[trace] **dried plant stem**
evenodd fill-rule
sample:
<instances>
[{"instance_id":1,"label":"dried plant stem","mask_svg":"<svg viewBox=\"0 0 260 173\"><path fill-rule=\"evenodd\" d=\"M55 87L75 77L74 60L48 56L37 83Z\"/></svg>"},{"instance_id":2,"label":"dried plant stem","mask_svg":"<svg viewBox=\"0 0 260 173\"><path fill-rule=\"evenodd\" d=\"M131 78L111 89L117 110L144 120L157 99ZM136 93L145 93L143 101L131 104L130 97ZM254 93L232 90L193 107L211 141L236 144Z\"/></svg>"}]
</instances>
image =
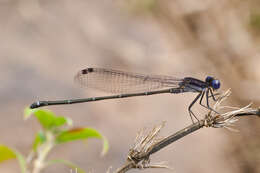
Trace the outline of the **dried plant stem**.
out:
<instances>
[{"instance_id":1,"label":"dried plant stem","mask_svg":"<svg viewBox=\"0 0 260 173\"><path fill-rule=\"evenodd\" d=\"M124 173L133 168L135 168L136 163L134 162L132 162L128 160L127 161L125 164L126 165L124 165L115 172L118 173Z\"/></svg>"},{"instance_id":2,"label":"dried plant stem","mask_svg":"<svg viewBox=\"0 0 260 173\"><path fill-rule=\"evenodd\" d=\"M151 150L145 155L141 155L141 159L142 158L146 157L156 152L170 144L187 135L192 133L197 130L198 130L204 126L203 120L198 122L193 124L167 137L155 144Z\"/></svg>"},{"instance_id":3,"label":"dried plant stem","mask_svg":"<svg viewBox=\"0 0 260 173\"><path fill-rule=\"evenodd\" d=\"M150 155L160 150L168 145L185 136L203 127L204 125L204 121L200 120L202 121L200 121L185 128L159 141L152 146L149 151L144 153L140 153L140 155L136 155L134 158L128 159L126 163L120 168L115 172L119 173L123 173L133 168L137 168L137 164L141 161L145 159L149 158Z\"/></svg>"},{"instance_id":4,"label":"dried plant stem","mask_svg":"<svg viewBox=\"0 0 260 173\"><path fill-rule=\"evenodd\" d=\"M160 140L156 140L160 130L163 126L162 125L155 128L146 136L138 136L139 141L137 141L135 146L130 151L126 163L120 168L115 173L123 173L133 168L152 168L152 166L149 166L149 159L150 155L155 153L172 143L198 130L203 127L224 128L230 129L229 126L236 121L237 121L237 117L255 115L260 117L260 108L254 109L249 107L252 105L250 104L242 108L231 108L234 110L219 114L211 111L206 115L204 119L197 122L171 135ZM220 98L215 105L215 109L216 108L222 109L224 107L220 107L220 105L230 94L229 90L223 94ZM166 168L166 166L159 166L162 168ZM148 167L147 165L148 162Z\"/></svg>"}]
</instances>

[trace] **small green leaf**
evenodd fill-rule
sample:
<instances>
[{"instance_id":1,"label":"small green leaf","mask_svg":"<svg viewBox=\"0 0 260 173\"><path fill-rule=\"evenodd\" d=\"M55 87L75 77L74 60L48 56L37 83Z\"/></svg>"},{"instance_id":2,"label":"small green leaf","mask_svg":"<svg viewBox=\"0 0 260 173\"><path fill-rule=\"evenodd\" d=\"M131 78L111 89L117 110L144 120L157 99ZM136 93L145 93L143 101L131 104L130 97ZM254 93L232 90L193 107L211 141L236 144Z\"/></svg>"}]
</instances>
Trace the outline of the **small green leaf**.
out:
<instances>
[{"instance_id":1,"label":"small green leaf","mask_svg":"<svg viewBox=\"0 0 260 173\"><path fill-rule=\"evenodd\" d=\"M66 160L58 159L54 160L52 160L47 162L48 167L50 165L51 165L59 163L61 163L67 166L72 169L75 169L71 172L85 173L85 171L78 166Z\"/></svg>"},{"instance_id":2,"label":"small green leaf","mask_svg":"<svg viewBox=\"0 0 260 173\"><path fill-rule=\"evenodd\" d=\"M78 140L82 140L90 138L96 138L103 139L103 146L102 155L103 155L107 152L109 147L108 142L99 132L94 129L90 128L76 128L72 129L64 131L57 136L56 139L56 143L58 144L73 141Z\"/></svg>"},{"instance_id":3,"label":"small green leaf","mask_svg":"<svg viewBox=\"0 0 260 173\"><path fill-rule=\"evenodd\" d=\"M38 111L34 112L34 114L37 118L40 123L40 124L44 127L42 128L49 129L53 126L52 125L55 120L55 114L52 112L47 110L43 110L39 109Z\"/></svg>"},{"instance_id":4,"label":"small green leaf","mask_svg":"<svg viewBox=\"0 0 260 173\"><path fill-rule=\"evenodd\" d=\"M24 115L25 119L28 119L33 113L38 120L44 129L48 129L48 130L62 126L66 124L70 125L72 124L72 120L68 118L66 118L62 116L57 116L52 112L48 110L36 109L32 109L26 108L24 112Z\"/></svg>"},{"instance_id":5,"label":"small green leaf","mask_svg":"<svg viewBox=\"0 0 260 173\"><path fill-rule=\"evenodd\" d=\"M65 117L59 116L60 117L56 117L54 120L52 125L58 127L64 125L67 121Z\"/></svg>"},{"instance_id":6,"label":"small green leaf","mask_svg":"<svg viewBox=\"0 0 260 173\"><path fill-rule=\"evenodd\" d=\"M15 154L11 149L4 145L0 145L0 163L7 160L16 158L16 155Z\"/></svg>"},{"instance_id":7,"label":"small green leaf","mask_svg":"<svg viewBox=\"0 0 260 173\"><path fill-rule=\"evenodd\" d=\"M56 141L57 143L61 143L68 142L76 140L81 140L86 139L91 137L94 138L102 138L102 136L95 130L91 128L76 128L72 129L64 131L61 133L56 137Z\"/></svg>"},{"instance_id":8,"label":"small green leaf","mask_svg":"<svg viewBox=\"0 0 260 173\"><path fill-rule=\"evenodd\" d=\"M1 145L0 143L0 163L5 161L11 159L17 158L20 166L21 170L22 173L26 173L27 172L26 163L26 162L22 154L17 151L14 150L4 145Z\"/></svg>"},{"instance_id":9,"label":"small green leaf","mask_svg":"<svg viewBox=\"0 0 260 173\"><path fill-rule=\"evenodd\" d=\"M46 137L44 133L41 131L37 133L33 144L33 150L36 151L38 147L39 146L45 142L46 141Z\"/></svg>"}]
</instances>

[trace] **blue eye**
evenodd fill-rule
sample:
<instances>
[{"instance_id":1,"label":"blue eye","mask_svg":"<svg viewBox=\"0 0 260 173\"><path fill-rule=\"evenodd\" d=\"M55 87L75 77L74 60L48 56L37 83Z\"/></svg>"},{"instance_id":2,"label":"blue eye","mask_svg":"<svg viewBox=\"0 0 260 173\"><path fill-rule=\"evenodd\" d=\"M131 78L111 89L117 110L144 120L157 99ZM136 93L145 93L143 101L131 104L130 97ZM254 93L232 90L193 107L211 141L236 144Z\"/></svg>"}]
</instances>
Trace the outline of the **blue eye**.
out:
<instances>
[{"instance_id":1,"label":"blue eye","mask_svg":"<svg viewBox=\"0 0 260 173\"><path fill-rule=\"evenodd\" d=\"M207 83L211 83L211 82L213 79L213 77L209 76L207 76L205 80Z\"/></svg>"},{"instance_id":2,"label":"blue eye","mask_svg":"<svg viewBox=\"0 0 260 173\"><path fill-rule=\"evenodd\" d=\"M220 87L220 81L215 79L214 79L211 84L212 88L215 89L219 89Z\"/></svg>"}]
</instances>

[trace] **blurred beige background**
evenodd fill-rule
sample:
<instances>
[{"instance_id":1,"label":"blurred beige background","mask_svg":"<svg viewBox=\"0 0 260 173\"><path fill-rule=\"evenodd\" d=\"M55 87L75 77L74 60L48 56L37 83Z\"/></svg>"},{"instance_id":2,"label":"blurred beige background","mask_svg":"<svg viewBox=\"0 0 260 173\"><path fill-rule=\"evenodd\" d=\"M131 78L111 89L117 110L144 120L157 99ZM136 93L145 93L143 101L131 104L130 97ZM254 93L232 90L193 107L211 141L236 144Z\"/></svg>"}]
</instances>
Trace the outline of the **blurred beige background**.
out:
<instances>
[{"instance_id":1,"label":"blurred beige background","mask_svg":"<svg viewBox=\"0 0 260 173\"><path fill-rule=\"evenodd\" d=\"M109 95L95 90L84 90L73 84L73 77L80 70L87 67L103 67L148 74L162 74L180 77L191 76L204 80L207 75L215 76L222 81L221 91L231 88L233 93L227 104L234 106L244 106L251 102L258 108L260 101L260 69L259 39L260 29L260 1L222 0L218 1L202 0L195 1L189 0L167 0L163 1L149 0L127 0L123 1L101 0L62 0L0 0L0 66L1 70L0 101L1 114L0 119L0 143L16 148L24 154L28 154L35 132L41 128L34 118L23 122L23 109L36 100L49 100ZM95 128L108 138L110 145L110 149L105 157L99 157L102 147L102 142L94 139L89 139L87 148L81 141L61 145L51 154L49 158L64 158L72 161L88 171L97 172L105 172L111 165L114 170L123 164L138 131L144 127L152 127L166 120L166 125L161 135L166 136L183 128L191 123L186 109L195 95L191 93L176 95L165 94L154 96L132 98L63 106L47 107L58 114L70 117L74 122L74 126L83 126ZM168 165L175 170L144 170L143 172L220 172L224 173L237 172L260 172L260 119L249 117L240 120L236 125L237 133L222 129L202 129L182 139L159 152L151 157L152 162L168 161ZM14 173L19 172L17 161L9 161L0 165L0 172ZM69 169L61 165L48 167L44 172L69 172ZM196 105L193 110L202 117L205 110Z\"/></svg>"}]
</instances>

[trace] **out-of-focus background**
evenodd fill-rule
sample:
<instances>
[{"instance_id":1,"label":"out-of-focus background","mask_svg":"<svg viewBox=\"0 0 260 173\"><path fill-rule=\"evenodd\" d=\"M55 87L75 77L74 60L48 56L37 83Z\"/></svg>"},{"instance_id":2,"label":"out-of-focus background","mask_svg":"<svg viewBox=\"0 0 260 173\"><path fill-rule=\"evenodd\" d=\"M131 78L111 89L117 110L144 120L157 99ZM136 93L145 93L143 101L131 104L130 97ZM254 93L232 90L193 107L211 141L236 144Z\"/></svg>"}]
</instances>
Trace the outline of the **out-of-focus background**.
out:
<instances>
[{"instance_id":1,"label":"out-of-focus background","mask_svg":"<svg viewBox=\"0 0 260 173\"><path fill-rule=\"evenodd\" d=\"M232 95L226 104L232 106L244 106L252 102L255 107L260 106L260 56L259 52L260 38L260 3L256 0L243 1L239 0L221 0L217 1L203 0L194 1L190 0L127 0L123 1L101 0L62 0L0 0L0 75L1 81L0 88L0 143L19 149L25 155L30 149L35 131L41 128L34 118L23 122L23 109L36 100L49 100L100 96L109 94L89 89L85 90L73 84L73 76L80 70L87 67L102 67L148 74L162 74L180 77L191 76L204 80L207 75L212 75L221 80L221 91L232 88ZM151 127L166 120L166 125L162 133L164 137L190 124L187 107L195 95L191 94L177 95L164 94L153 96L104 101L72 105L47 107L57 114L67 116L73 119L75 126L85 126L94 128L100 131L110 141L110 149L104 158L99 155L103 145L99 140L89 139L87 148L81 141L65 144L55 149L49 158L62 158L70 160L79 165L87 171L98 172L105 172L111 165L114 170L124 163L128 150L132 144L138 131L144 127ZM239 172L260 173L260 119L249 117L240 119L235 128L240 132L232 132L225 129L202 129L180 140L152 156L152 162L168 161L168 165L176 172L220 172L224 173ZM17 161L9 161L0 165L0 172L19 173ZM48 168L43 172L69 172L69 169L61 165L56 165ZM201 117L205 111L197 105L192 109ZM142 172L171 172L171 170L155 170L149 169Z\"/></svg>"}]
</instances>

